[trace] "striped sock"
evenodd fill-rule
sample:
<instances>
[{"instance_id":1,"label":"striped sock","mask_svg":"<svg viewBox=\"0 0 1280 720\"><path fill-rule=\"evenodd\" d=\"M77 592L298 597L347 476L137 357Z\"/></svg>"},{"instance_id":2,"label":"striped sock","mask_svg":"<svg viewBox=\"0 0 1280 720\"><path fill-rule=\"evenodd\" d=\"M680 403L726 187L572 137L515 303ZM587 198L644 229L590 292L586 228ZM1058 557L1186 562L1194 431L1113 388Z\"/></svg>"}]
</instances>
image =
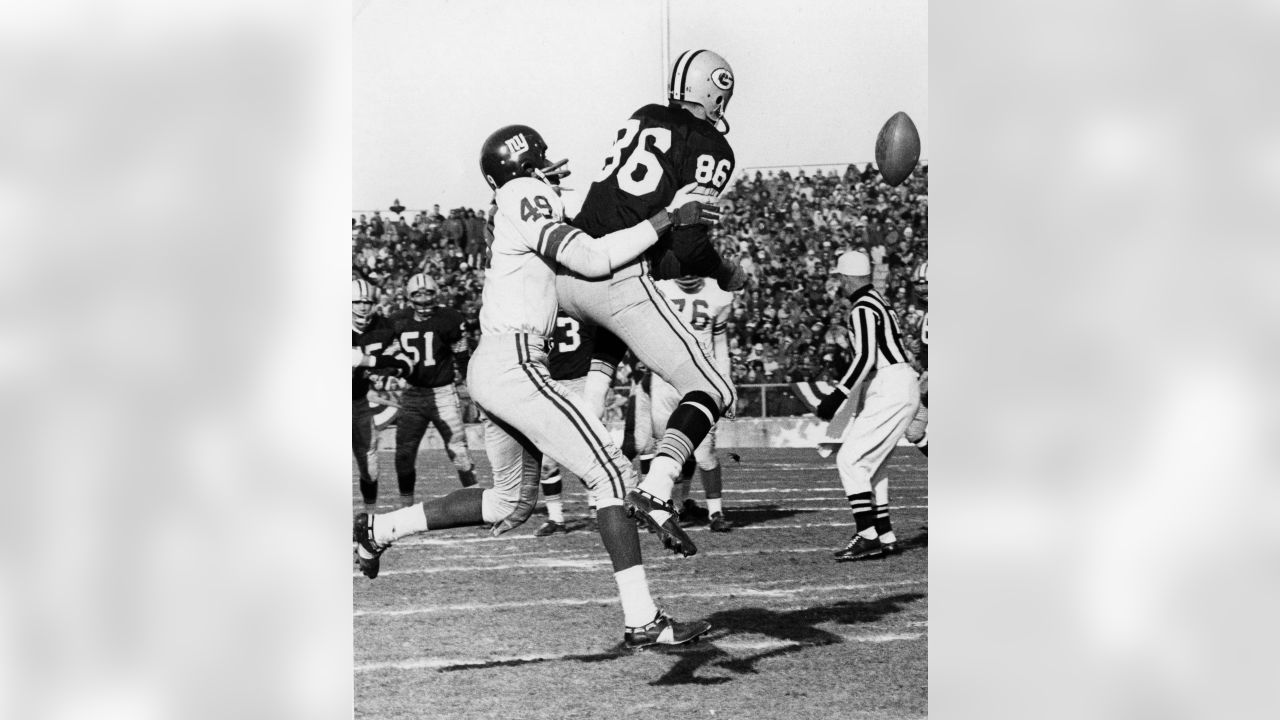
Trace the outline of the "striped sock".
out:
<instances>
[{"instance_id":1,"label":"striped sock","mask_svg":"<svg viewBox=\"0 0 1280 720\"><path fill-rule=\"evenodd\" d=\"M854 516L855 527L858 534L868 538L876 537L875 520L875 511L872 499L872 493L868 491L851 494L846 497Z\"/></svg>"},{"instance_id":2,"label":"striped sock","mask_svg":"<svg viewBox=\"0 0 1280 720\"><path fill-rule=\"evenodd\" d=\"M873 485L875 513L875 519L874 523L877 534L883 543L891 543L896 541L890 519L890 512L888 482L888 477L883 477Z\"/></svg>"}]
</instances>

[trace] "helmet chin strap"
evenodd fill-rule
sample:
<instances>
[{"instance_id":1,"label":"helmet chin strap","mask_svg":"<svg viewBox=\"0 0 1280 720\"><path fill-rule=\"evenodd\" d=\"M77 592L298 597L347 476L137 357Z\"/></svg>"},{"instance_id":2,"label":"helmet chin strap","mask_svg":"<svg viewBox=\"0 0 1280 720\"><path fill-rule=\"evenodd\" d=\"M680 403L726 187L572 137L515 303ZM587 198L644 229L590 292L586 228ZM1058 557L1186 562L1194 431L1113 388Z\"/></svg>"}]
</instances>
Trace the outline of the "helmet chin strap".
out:
<instances>
[{"instance_id":1,"label":"helmet chin strap","mask_svg":"<svg viewBox=\"0 0 1280 720\"><path fill-rule=\"evenodd\" d=\"M730 126L728 121L726 117L722 115L719 119L713 126L719 131L719 123L722 122L724 123L724 129L721 134L727 135L730 130Z\"/></svg>"}]
</instances>

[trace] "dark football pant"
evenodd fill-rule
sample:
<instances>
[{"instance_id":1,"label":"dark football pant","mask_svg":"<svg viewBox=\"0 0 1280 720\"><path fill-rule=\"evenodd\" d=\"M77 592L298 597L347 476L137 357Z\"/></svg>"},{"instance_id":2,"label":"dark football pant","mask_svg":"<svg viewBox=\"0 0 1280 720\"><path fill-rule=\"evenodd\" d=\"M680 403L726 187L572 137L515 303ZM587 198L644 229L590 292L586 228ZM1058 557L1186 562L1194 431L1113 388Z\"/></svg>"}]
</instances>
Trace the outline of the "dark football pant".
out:
<instances>
[{"instance_id":1,"label":"dark football pant","mask_svg":"<svg viewBox=\"0 0 1280 720\"><path fill-rule=\"evenodd\" d=\"M400 401L402 409L397 418L395 462L399 489L402 496L413 495L416 484L416 462L421 443L428 428L434 426L444 442L446 452L455 465L462 485L466 486L475 485L473 465L467 446L459 399L455 386L451 384L436 388L423 388L411 387L404 392Z\"/></svg>"},{"instance_id":2,"label":"dark football pant","mask_svg":"<svg viewBox=\"0 0 1280 720\"><path fill-rule=\"evenodd\" d=\"M374 439L374 420L375 412L366 399L363 397L353 400L353 455L358 468L360 488L363 501L370 506L376 502L380 466Z\"/></svg>"}]
</instances>

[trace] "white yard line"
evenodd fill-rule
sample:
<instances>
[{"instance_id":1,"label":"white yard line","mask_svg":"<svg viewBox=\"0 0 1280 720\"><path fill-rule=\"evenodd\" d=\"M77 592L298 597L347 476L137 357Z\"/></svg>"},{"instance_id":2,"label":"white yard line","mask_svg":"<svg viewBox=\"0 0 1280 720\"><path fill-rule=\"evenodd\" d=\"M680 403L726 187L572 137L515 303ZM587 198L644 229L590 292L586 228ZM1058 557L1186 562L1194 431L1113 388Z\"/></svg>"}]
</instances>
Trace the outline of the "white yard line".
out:
<instances>
[{"instance_id":1,"label":"white yard line","mask_svg":"<svg viewBox=\"0 0 1280 720\"><path fill-rule=\"evenodd\" d=\"M389 609L358 609L352 614L356 617L377 616L398 616L448 612L467 612L538 607L560 607L590 605L613 605L619 602L616 596L601 598L576 598L572 597L492 603L473 603ZM928 584L926 579L920 579L867 584L853 584L818 586L799 586L775 589L763 589L752 587L719 587L712 591L659 594L665 600L684 598L702 599L711 598L723 599L728 596L758 598L778 598L822 593L877 589Z\"/></svg>"},{"instance_id":2,"label":"white yard line","mask_svg":"<svg viewBox=\"0 0 1280 720\"><path fill-rule=\"evenodd\" d=\"M503 656L480 659L421 657L356 665L354 669L356 673L364 673L388 670L403 670L459 668L470 666L543 661L559 661L580 657L584 653L553 653L512 656ZM826 644L778 640L755 641L725 639L703 641L708 645L720 650L736 652L756 652ZM837 634L842 642L865 643L882 643L917 640L924 637L924 633L879 633L875 634ZM627 653L619 651L618 655L623 658Z\"/></svg>"}]
</instances>

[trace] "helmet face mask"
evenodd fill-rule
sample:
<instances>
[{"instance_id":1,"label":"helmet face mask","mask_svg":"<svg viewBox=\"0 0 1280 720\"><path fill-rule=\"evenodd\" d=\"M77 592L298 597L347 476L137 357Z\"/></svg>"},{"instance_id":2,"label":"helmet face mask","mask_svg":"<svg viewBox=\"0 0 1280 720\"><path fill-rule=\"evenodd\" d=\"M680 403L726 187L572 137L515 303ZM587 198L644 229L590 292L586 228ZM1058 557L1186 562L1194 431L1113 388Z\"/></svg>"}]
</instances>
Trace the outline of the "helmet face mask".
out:
<instances>
[{"instance_id":1,"label":"helmet face mask","mask_svg":"<svg viewBox=\"0 0 1280 720\"><path fill-rule=\"evenodd\" d=\"M725 113L734 91L735 81L732 69L724 58L709 50L690 50L681 54L674 63L668 82L668 96L669 100L695 104L702 108L707 121L716 127L722 120L728 133L728 124Z\"/></svg>"},{"instance_id":2,"label":"helmet face mask","mask_svg":"<svg viewBox=\"0 0 1280 720\"><path fill-rule=\"evenodd\" d=\"M406 286L406 294L416 314L421 315L429 311L434 304L438 294L438 285L434 279L421 272L411 277Z\"/></svg>"},{"instance_id":3,"label":"helmet face mask","mask_svg":"<svg viewBox=\"0 0 1280 720\"><path fill-rule=\"evenodd\" d=\"M482 147L480 162L482 175L493 190L497 190L511 180L520 177L532 177L557 187L561 178L566 177L571 173L565 167L567 161L551 162L546 158L547 144L540 134L531 127L523 125L511 125L498 129L486 139Z\"/></svg>"},{"instance_id":4,"label":"helmet face mask","mask_svg":"<svg viewBox=\"0 0 1280 720\"><path fill-rule=\"evenodd\" d=\"M372 317L374 305L376 301L376 288L366 280L356 279L352 281L352 320L353 328L362 332L368 325Z\"/></svg>"}]
</instances>

